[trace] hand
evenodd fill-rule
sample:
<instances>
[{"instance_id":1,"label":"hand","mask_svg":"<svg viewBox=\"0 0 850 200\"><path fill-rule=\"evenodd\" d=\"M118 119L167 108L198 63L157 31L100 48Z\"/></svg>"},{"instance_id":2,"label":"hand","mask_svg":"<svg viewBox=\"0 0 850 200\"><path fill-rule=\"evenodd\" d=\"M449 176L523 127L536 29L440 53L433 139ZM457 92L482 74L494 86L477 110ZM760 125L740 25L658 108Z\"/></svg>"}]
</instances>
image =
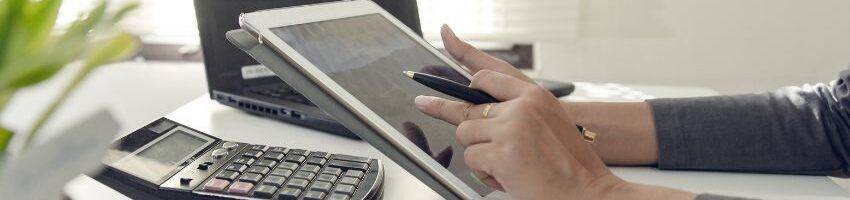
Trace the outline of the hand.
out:
<instances>
[{"instance_id":1,"label":"hand","mask_svg":"<svg viewBox=\"0 0 850 200\"><path fill-rule=\"evenodd\" d=\"M512 65L502 60L491 56L484 52L461 40L457 37L448 25L443 25L441 29L441 36L446 49L452 57L463 65L468 69L470 74L474 74L481 70L491 70L505 74L529 83L535 83L532 79L528 77Z\"/></svg>"},{"instance_id":2,"label":"hand","mask_svg":"<svg viewBox=\"0 0 850 200\"><path fill-rule=\"evenodd\" d=\"M516 76L490 70L478 68L470 86L485 91L503 102L492 105L485 119L484 112L486 105L474 105L435 97L421 96L415 99L417 107L426 114L458 126L456 133L457 140L465 147L464 156L466 163L484 183L495 189L505 191L514 199L599 199L608 191L625 182L612 174L581 137L567 114L560 106L556 98L544 88ZM468 60L464 62L485 62Z\"/></svg>"}]
</instances>

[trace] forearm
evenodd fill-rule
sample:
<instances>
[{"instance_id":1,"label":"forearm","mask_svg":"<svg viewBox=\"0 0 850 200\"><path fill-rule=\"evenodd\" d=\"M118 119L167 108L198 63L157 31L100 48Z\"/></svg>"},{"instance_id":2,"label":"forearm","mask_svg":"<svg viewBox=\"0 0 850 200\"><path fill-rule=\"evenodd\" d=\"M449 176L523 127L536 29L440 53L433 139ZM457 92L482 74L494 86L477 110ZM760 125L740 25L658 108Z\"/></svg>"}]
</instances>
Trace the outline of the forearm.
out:
<instances>
[{"instance_id":1,"label":"forearm","mask_svg":"<svg viewBox=\"0 0 850 200\"><path fill-rule=\"evenodd\" d=\"M644 102L616 103L590 102L570 102L562 101L561 105L575 122L598 134L593 148L606 164L611 165L648 165L656 163L658 159L658 148L653 119L649 105Z\"/></svg>"}]
</instances>

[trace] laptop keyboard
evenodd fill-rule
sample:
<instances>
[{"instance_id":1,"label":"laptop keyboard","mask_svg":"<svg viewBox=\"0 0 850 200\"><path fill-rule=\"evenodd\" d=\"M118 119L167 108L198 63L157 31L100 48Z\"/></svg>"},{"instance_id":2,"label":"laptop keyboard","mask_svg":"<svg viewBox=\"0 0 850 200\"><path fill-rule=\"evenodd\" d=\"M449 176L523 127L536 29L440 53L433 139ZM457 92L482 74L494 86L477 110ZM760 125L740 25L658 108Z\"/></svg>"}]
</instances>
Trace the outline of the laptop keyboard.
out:
<instances>
[{"instance_id":1,"label":"laptop keyboard","mask_svg":"<svg viewBox=\"0 0 850 200\"><path fill-rule=\"evenodd\" d=\"M261 95L270 97L294 102L310 106L316 106L297 91L293 89L287 85L279 84L275 84L271 85L265 85L252 87L248 89L249 92Z\"/></svg>"}]
</instances>

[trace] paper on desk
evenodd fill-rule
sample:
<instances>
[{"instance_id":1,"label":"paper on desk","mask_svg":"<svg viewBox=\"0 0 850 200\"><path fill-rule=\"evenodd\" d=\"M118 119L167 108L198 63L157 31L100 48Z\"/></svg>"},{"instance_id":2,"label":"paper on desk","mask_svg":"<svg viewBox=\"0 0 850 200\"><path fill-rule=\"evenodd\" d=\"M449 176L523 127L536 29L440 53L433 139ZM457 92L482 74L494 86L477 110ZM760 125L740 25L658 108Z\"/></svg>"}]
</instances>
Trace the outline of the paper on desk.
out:
<instances>
[{"instance_id":1,"label":"paper on desk","mask_svg":"<svg viewBox=\"0 0 850 200\"><path fill-rule=\"evenodd\" d=\"M72 127L43 143L32 147L27 151L13 159L5 168L0 179L0 192L4 199L61 199L61 193L66 183L73 178L83 173L89 173L101 169L101 160L120 128L119 124L116 120L105 108L86 118Z\"/></svg>"}]
</instances>

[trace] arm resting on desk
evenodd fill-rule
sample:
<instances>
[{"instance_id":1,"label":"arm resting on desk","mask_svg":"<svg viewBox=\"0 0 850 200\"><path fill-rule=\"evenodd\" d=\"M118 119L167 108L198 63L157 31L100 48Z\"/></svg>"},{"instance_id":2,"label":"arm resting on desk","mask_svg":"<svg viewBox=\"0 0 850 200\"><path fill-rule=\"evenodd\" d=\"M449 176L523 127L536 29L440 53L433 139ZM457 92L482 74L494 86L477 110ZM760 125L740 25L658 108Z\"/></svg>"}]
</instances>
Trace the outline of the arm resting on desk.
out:
<instances>
[{"instance_id":1,"label":"arm resting on desk","mask_svg":"<svg viewBox=\"0 0 850 200\"><path fill-rule=\"evenodd\" d=\"M663 169L713 170L770 173L825 175L848 177L848 160L850 156L850 94L849 89L850 71L843 71L839 79L828 84L807 85L800 87L788 87L770 92L754 94L690 98L660 99L634 103L580 103L564 102L563 106L578 123L597 133L597 142L594 148L606 163L614 165L645 165L654 164Z\"/></svg>"}]
</instances>

